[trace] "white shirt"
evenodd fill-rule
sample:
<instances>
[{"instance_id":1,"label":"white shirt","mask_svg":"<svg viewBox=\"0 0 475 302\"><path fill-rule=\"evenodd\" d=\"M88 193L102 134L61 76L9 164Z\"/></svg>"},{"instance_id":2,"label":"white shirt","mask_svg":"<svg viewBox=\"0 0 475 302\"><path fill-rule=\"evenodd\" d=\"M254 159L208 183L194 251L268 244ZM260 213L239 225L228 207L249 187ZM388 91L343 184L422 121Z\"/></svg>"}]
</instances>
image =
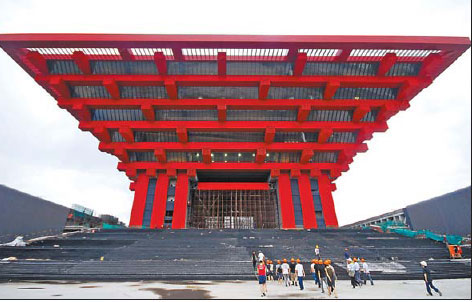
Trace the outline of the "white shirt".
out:
<instances>
[{"instance_id":1,"label":"white shirt","mask_svg":"<svg viewBox=\"0 0 475 302\"><path fill-rule=\"evenodd\" d=\"M261 251L258 255L259 262L260 260L261 262L264 258L264 255Z\"/></svg>"},{"instance_id":2,"label":"white shirt","mask_svg":"<svg viewBox=\"0 0 475 302\"><path fill-rule=\"evenodd\" d=\"M370 273L368 265L365 261L362 265L364 273Z\"/></svg>"},{"instance_id":3,"label":"white shirt","mask_svg":"<svg viewBox=\"0 0 475 302\"><path fill-rule=\"evenodd\" d=\"M360 267L358 263L359 262L354 262L353 267L354 265L354 270L357 271L361 270L360 269Z\"/></svg>"},{"instance_id":4,"label":"white shirt","mask_svg":"<svg viewBox=\"0 0 475 302\"><path fill-rule=\"evenodd\" d=\"M289 266L287 263L283 263L281 267L282 267L282 273L285 274L289 274L290 267Z\"/></svg>"},{"instance_id":5,"label":"white shirt","mask_svg":"<svg viewBox=\"0 0 475 302\"><path fill-rule=\"evenodd\" d=\"M315 253L318 257L319 253L319 249L317 248L315 248Z\"/></svg>"},{"instance_id":6,"label":"white shirt","mask_svg":"<svg viewBox=\"0 0 475 302\"><path fill-rule=\"evenodd\" d=\"M304 275L304 268L302 264L298 263L295 268L296 272L298 277L303 277Z\"/></svg>"},{"instance_id":7,"label":"white shirt","mask_svg":"<svg viewBox=\"0 0 475 302\"><path fill-rule=\"evenodd\" d=\"M315 270L315 265L313 262L310 266L311 268L311 272L314 272Z\"/></svg>"}]
</instances>

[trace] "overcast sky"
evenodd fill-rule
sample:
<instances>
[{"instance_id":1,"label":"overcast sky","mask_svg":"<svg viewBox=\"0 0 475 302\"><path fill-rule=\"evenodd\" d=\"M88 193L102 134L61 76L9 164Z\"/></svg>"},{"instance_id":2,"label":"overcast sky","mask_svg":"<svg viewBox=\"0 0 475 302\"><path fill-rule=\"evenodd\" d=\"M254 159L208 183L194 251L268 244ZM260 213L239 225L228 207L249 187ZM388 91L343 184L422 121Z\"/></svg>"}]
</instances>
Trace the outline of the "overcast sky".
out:
<instances>
[{"instance_id":1,"label":"overcast sky","mask_svg":"<svg viewBox=\"0 0 475 302\"><path fill-rule=\"evenodd\" d=\"M162 34L226 34L385 35L470 36L470 0L463 0L333 1L202 1L85 1L38 1L0 0L0 32L5 33L139 33ZM423 91L411 101L411 108L389 119L387 132L375 134L368 144L369 150L356 156L348 171L336 181L337 189L334 196L339 223L343 225L471 185L471 158L470 49ZM117 159L108 154L99 152L97 139L90 134L79 130L78 123L68 112L57 107L55 100L49 95L12 60L0 49L0 183L69 207L75 202L103 213L109 213L128 223L133 195L128 189L129 181L124 173L117 171Z\"/></svg>"}]
</instances>

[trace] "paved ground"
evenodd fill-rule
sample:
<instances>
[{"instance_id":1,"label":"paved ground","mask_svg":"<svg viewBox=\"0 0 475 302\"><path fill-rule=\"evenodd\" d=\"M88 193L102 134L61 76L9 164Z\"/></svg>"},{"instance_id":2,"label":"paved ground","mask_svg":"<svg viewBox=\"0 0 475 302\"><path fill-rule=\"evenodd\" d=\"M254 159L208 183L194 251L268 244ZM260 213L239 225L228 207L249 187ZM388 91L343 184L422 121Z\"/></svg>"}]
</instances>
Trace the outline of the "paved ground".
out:
<instances>
[{"instance_id":1,"label":"paved ground","mask_svg":"<svg viewBox=\"0 0 475 302\"><path fill-rule=\"evenodd\" d=\"M160 298L177 299L205 299L209 298L240 299L253 299L260 298L257 282L247 281L210 281L156 282L152 281L136 282L106 282L32 281L24 282L0 283L0 299L120 299L155 299ZM369 285L354 289L350 286L349 281L337 281L338 298L346 299L422 299L427 298L423 281L383 281L376 281L374 286ZM275 299L325 299L329 297L321 293L311 281L305 281L305 290L301 291L296 287L287 288L270 281L268 288L268 298ZM447 279L445 280L435 280L434 284L443 292L443 296L433 295L437 299L471 299L471 279Z\"/></svg>"}]
</instances>

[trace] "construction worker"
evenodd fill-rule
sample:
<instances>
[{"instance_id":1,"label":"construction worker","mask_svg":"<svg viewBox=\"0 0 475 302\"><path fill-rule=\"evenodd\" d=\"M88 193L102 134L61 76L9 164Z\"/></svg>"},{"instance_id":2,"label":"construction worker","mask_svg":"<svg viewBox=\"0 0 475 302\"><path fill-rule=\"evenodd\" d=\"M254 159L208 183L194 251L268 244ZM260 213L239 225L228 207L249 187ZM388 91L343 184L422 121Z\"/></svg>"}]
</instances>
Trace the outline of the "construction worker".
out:
<instances>
[{"instance_id":1,"label":"construction worker","mask_svg":"<svg viewBox=\"0 0 475 302\"><path fill-rule=\"evenodd\" d=\"M357 285L362 286L362 283L360 273L360 266L357 258L353 258L353 264L355 272L355 281L359 284Z\"/></svg>"},{"instance_id":2,"label":"construction worker","mask_svg":"<svg viewBox=\"0 0 475 302\"><path fill-rule=\"evenodd\" d=\"M354 287L352 288L356 288L358 285L355 279L355 268L353 260L349 259L347 259L347 271L350 278L351 284Z\"/></svg>"},{"instance_id":3,"label":"construction worker","mask_svg":"<svg viewBox=\"0 0 475 302\"><path fill-rule=\"evenodd\" d=\"M290 275L292 283L292 285L298 286L297 285L296 279L295 268L296 264L294 258L291 258L291 262L289 266L290 266Z\"/></svg>"},{"instance_id":4,"label":"construction worker","mask_svg":"<svg viewBox=\"0 0 475 302\"><path fill-rule=\"evenodd\" d=\"M322 293L324 293L324 288L326 283L327 285L327 280L325 271L325 267L323 263L323 260L319 259L321 260L318 260L317 269L317 274L319 278L321 285Z\"/></svg>"},{"instance_id":5,"label":"construction worker","mask_svg":"<svg viewBox=\"0 0 475 302\"><path fill-rule=\"evenodd\" d=\"M276 272L278 283L278 284L282 284L283 275L282 274L281 260L277 260L276 268Z\"/></svg>"},{"instance_id":6,"label":"construction worker","mask_svg":"<svg viewBox=\"0 0 475 302\"><path fill-rule=\"evenodd\" d=\"M366 280L369 279L371 283L371 285L374 285L373 280L371 276L370 271L368 265L365 260L364 258L361 259L363 271L363 278L365 286L366 284Z\"/></svg>"},{"instance_id":7,"label":"construction worker","mask_svg":"<svg viewBox=\"0 0 475 302\"><path fill-rule=\"evenodd\" d=\"M287 259L284 258L283 261L282 268L282 272L284 280L285 285L286 287L290 285L289 276L290 271L290 267L288 263L287 264Z\"/></svg>"},{"instance_id":8,"label":"construction worker","mask_svg":"<svg viewBox=\"0 0 475 302\"><path fill-rule=\"evenodd\" d=\"M269 281L273 281L274 279L274 265L272 260L269 260Z\"/></svg>"},{"instance_id":9,"label":"construction worker","mask_svg":"<svg viewBox=\"0 0 475 302\"><path fill-rule=\"evenodd\" d=\"M432 296L431 288L441 296L442 296L442 292L438 289L432 284L432 279L430 270L427 265L427 262L425 261L421 261L420 263L422 267L424 279L426 285L426 289L428 293L428 295Z\"/></svg>"},{"instance_id":10,"label":"construction worker","mask_svg":"<svg viewBox=\"0 0 475 302\"><path fill-rule=\"evenodd\" d=\"M336 279L337 279L335 271L333 267L332 265L331 267L331 260L327 260L324 262L325 266L325 273L327 278L328 292L330 297L333 292L336 299L337 298L337 294L335 289L336 285Z\"/></svg>"},{"instance_id":11,"label":"construction worker","mask_svg":"<svg viewBox=\"0 0 475 302\"><path fill-rule=\"evenodd\" d=\"M266 282L266 267L264 261L260 261L258 267L257 265L258 275L258 280L260 287L261 293L261 297L262 297L266 296L267 289Z\"/></svg>"},{"instance_id":12,"label":"construction worker","mask_svg":"<svg viewBox=\"0 0 475 302\"><path fill-rule=\"evenodd\" d=\"M319 261L315 259L312 259L310 266L310 272L312 273L314 281L316 282L314 283L320 285L319 282L319 281L316 269L316 263Z\"/></svg>"},{"instance_id":13,"label":"construction worker","mask_svg":"<svg viewBox=\"0 0 475 302\"><path fill-rule=\"evenodd\" d=\"M320 259L320 252L319 247L317 244L315 247L315 254L317 259Z\"/></svg>"},{"instance_id":14,"label":"construction worker","mask_svg":"<svg viewBox=\"0 0 475 302\"><path fill-rule=\"evenodd\" d=\"M298 278L298 282L300 287L300 290L302 290L304 289L303 280L304 276L305 278L305 273L303 265L300 263L300 259L297 259L296 261L297 263L295 268L297 277Z\"/></svg>"}]
</instances>

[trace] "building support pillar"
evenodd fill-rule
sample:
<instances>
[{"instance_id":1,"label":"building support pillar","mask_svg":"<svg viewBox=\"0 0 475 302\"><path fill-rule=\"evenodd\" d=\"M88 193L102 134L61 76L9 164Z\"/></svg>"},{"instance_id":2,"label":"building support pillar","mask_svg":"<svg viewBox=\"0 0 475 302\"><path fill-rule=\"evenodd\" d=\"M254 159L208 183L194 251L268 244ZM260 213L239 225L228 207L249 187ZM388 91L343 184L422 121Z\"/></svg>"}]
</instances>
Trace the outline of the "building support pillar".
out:
<instances>
[{"instance_id":1,"label":"building support pillar","mask_svg":"<svg viewBox=\"0 0 475 302\"><path fill-rule=\"evenodd\" d=\"M303 219L303 225L305 229L316 229L317 227L316 218L311 187L309 175L305 173L302 173L298 180L299 186L300 197L302 209Z\"/></svg>"},{"instance_id":2,"label":"building support pillar","mask_svg":"<svg viewBox=\"0 0 475 302\"><path fill-rule=\"evenodd\" d=\"M174 210L172 222L172 229L184 229L186 226L186 222L187 206L189 186L189 182L187 173L178 173L177 177L176 186L175 197Z\"/></svg>"},{"instance_id":3,"label":"building support pillar","mask_svg":"<svg viewBox=\"0 0 475 302\"><path fill-rule=\"evenodd\" d=\"M135 185L135 193L130 218L129 227L142 227L143 218L148 188L149 177L144 173L138 175Z\"/></svg>"},{"instance_id":4,"label":"building support pillar","mask_svg":"<svg viewBox=\"0 0 475 302\"><path fill-rule=\"evenodd\" d=\"M282 224L282 229L291 229L295 228L295 219L291 187L289 174L285 173L281 173L278 178L278 184L280 205Z\"/></svg>"},{"instance_id":5,"label":"building support pillar","mask_svg":"<svg viewBox=\"0 0 475 302\"><path fill-rule=\"evenodd\" d=\"M156 186L152 214L150 228L158 228L162 229L164 225L164 219L166 210L167 194L168 196L169 176L165 173L159 173L158 176Z\"/></svg>"},{"instance_id":6,"label":"building support pillar","mask_svg":"<svg viewBox=\"0 0 475 302\"><path fill-rule=\"evenodd\" d=\"M338 222L335 211L334 202L332 195L332 186L328 175L324 174L318 176L318 181L320 196L322 204L322 209L326 227L333 227L338 228Z\"/></svg>"}]
</instances>

